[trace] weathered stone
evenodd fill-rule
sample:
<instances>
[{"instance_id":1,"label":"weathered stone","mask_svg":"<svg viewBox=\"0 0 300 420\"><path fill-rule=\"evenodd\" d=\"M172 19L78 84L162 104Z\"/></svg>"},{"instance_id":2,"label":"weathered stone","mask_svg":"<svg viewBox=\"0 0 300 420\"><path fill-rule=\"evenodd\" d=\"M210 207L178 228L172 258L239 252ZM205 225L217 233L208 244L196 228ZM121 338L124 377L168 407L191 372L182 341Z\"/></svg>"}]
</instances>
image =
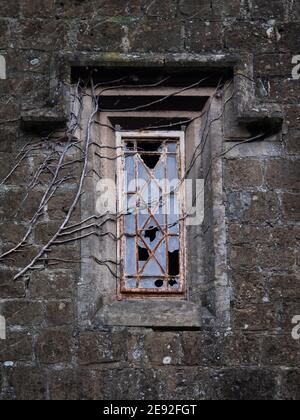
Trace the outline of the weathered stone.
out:
<instances>
[{"instance_id":1,"label":"weathered stone","mask_svg":"<svg viewBox=\"0 0 300 420\"><path fill-rule=\"evenodd\" d=\"M27 18L49 18L52 14L54 8L55 2L54 0L22 0L21 5L21 7L22 15Z\"/></svg>"},{"instance_id":2,"label":"weathered stone","mask_svg":"<svg viewBox=\"0 0 300 420\"><path fill-rule=\"evenodd\" d=\"M263 183L263 170L261 161L255 160L244 159L242 160L230 160L226 161L225 168L225 181L226 187L231 188L260 187Z\"/></svg>"},{"instance_id":3,"label":"weathered stone","mask_svg":"<svg viewBox=\"0 0 300 420\"><path fill-rule=\"evenodd\" d=\"M182 40L181 33L182 29L181 24L176 21L166 22L162 26L159 22L153 21L142 23L135 23L130 26L129 37L128 36L130 48L134 51L160 52L164 51L168 52L177 51L181 49L183 41Z\"/></svg>"},{"instance_id":4,"label":"weathered stone","mask_svg":"<svg viewBox=\"0 0 300 420\"><path fill-rule=\"evenodd\" d=\"M249 53L267 52L274 51L277 43L275 39L271 39L268 37L267 30L266 26L259 22L255 21L256 22L237 22L233 25L229 22L225 24L224 37L225 44L228 49L232 51L246 51Z\"/></svg>"},{"instance_id":5,"label":"weathered stone","mask_svg":"<svg viewBox=\"0 0 300 420\"><path fill-rule=\"evenodd\" d=\"M2 363L7 362L16 362L31 361L33 357L33 338L31 333L25 332L8 332L7 335L6 340L0 341L0 360Z\"/></svg>"},{"instance_id":6,"label":"weathered stone","mask_svg":"<svg viewBox=\"0 0 300 420\"><path fill-rule=\"evenodd\" d=\"M105 21L99 21L93 22L92 28L88 22L83 22L78 26L77 39L77 49L92 50L113 51L117 49L121 44L123 38L125 34L124 29L122 25L116 22L111 22L109 23Z\"/></svg>"},{"instance_id":7,"label":"weathered stone","mask_svg":"<svg viewBox=\"0 0 300 420\"><path fill-rule=\"evenodd\" d=\"M54 20L40 20L22 19L15 25L14 38L20 48L44 50L45 51L54 51L62 48L67 40L67 22L62 23L62 22Z\"/></svg>"},{"instance_id":8,"label":"weathered stone","mask_svg":"<svg viewBox=\"0 0 300 420\"><path fill-rule=\"evenodd\" d=\"M51 301L46 304L46 310L45 319L48 326L56 326L71 325L74 320L74 314L73 303L70 302L60 301L55 302Z\"/></svg>"},{"instance_id":9,"label":"weathered stone","mask_svg":"<svg viewBox=\"0 0 300 420\"><path fill-rule=\"evenodd\" d=\"M17 129L11 128L6 128L2 127L4 128L0 128L0 152L4 152L9 153L13 152L15 150L18 137L18 133Z\"/></svg>"},{"instance_id":10,"label":"weathered stone","mask_svg":"<svg viewBox=\"0 0 300 420\"><path fill-rule=\"evenodd\" d=\"M296 189L300 187L300 170L298 162L289 160L272 160L267 165L266 180L269 187L273 189L282 189L291 190Z\"/></svg>"},{"instance_id":11,"label":"weathered stone","mask_svg":"<svg viewBox=\"0 0 300 420\"><path fill-rule=\"evenodd\" d=\"M40 203L44 193L37 191L30 191L26 199L26 192L23 190L19 190L18 192L14 191L9 191L5 193L0 193L1 202L0 211L0 217L4 220L14 221L15 220L21 220L25 222L31 220L34 215L39 208Z\"/></svg>"},{"instance_id":12,"label":"weathered stone","mask_svg":"<svg viewBox=\"0 0 300 420\"><path fill-rule=\"evenodd\" d=\"M7 325L12 326L37 326L42 324L44 320L44 310L43 306L40 302L36 302L13 300L4 301L3 306L3 313L6 319Z\"/></svg>"},{"instance_id":13,"label":"weathered stone","mask_svg":"<svg viewBox=\"0 0 300 420\"><path fill-rule=\"evenodd\" d=\"M40 332L38 336L35 351L37 359L41 363L47 364L51 364L66 363L71 361L72 355L72 335L70 331L61 329L57 330L51 330L47 329Z\"/></svg>"},{"instance_id":14,"label":"weathered stone","mask_svg":"<svg viewBox=\"0 0 300 420\"><path fill-rule=\"evenodd\" d=\"M244 246L234 246L231 248L230 259L231 267L234 269L240 268L243 269L251 270L257 267L258 257L256 248L252 246L253 247L249 246L248 247Z\"/></svg>"},{"instance_id":15,"label":"weathered stone","mask_svg":"<svg viewBox=\"0 0 300 420\"><path fill-rule=\"evenodd\" d=\"M256 73L260 76L266 77L269 76L290 77L291 71L291 66L292 56L289 52L285 54L268 54L256 55L254 63Z\"/></svg>"},{"instance_id":16,"label":"weathered stone","mask_svg":"<svg viewBox=\"0 0 300 420\"><path fill-rule=\"evenodd\" d=\"M222 362L221 360L222 348L222 338L217 334L210 332L184 332L182 341L183 353L183 364L186 366L201 366L205 367L212 366L221 366Z\"/></svg>"},{"instance_id":17,"label":"weathered stone","mask_svg":"<svg viewBox=\"0 0 300 420\"><path fill-rule=\"evenodd\" d=\"M280 335L276 335L264 337L262 341L262 362L264 366L271 366L273 365L295 367L299 366L300 351L300 341L297 341L292 338L291 334L284 336Z\"/></svg>"},{"instance_id":18,"label":"weathered stone","mask_svg":"<svg viewBox=\"0 0 300 420\"><path fill-rule=\"evenodd\" d=\"M229 240L232 244L237 245L249 245L254 243L257 245L280 246L291 247L296 246L299 240L300 236L300 228L296 226L283 226L277 225L265 227L260 225L236 224L231 224L229 231Z\"/></svg>"},{"instance_id":19,"label":"weathered stone","mask_svg":"<svg viewBox=\"0 0 300 420\"><path fill-rule=\"evenodd\" d=\"M47 385L46 382L46 373L43 369L39 368L33 368L29 367L19 366L20 367L8 368L6 371L8 386L12 395L12 399L29 401L27 400L45 400L46 398Z\"/></svg>"},{"instance_id":20,"label":"weathered stone","mask_svg":"<svg viewBox=\"0 0 300 420\"><path fill-rule=\"evenodd\" d=\"M188 51L201 52L216 52L221 51L222 47L222 28L219 22L206 22L201 26L197 20L192 20L187 23L185 27L186 41L186 47Z\"/></svg>"},{"instance_id":21,"label":"weathered stone","mask_svg":"<svg viewBox=\"0 0 300 420\"><path fill-rule=\"evenodd\" d=\"M268 278L268 293L271 301L294 298L298 297L300 285L300 281L299 276L295 275L286 275L288 274L283 275L277 274L279 275L273 275Z\"/></svg>"},{"instance_id":22,"label":"weathered stone","mask_svg":"<svg viewBox=\"0 0 300 420\"><path fill-rule=\"evenodd\" d=\"M124 346L123 348L124 338L123 334L114 333L110 334L104 333L87 332L80 334L79 339L79 363L83 365L94 365L108 363L115 363L124 360L126 348Z\"/></svg>"},{"instance_id":23,"label":"weathered stone","mask_svg":"<svg viewBox=\"0 0 300 420\"><path fill-rule=\"evenodd\" d=\"M292 129L290 130L286 140L286 147L288 152L294 154L299 154L300 152L300 130L296 130Z\"/></svg>"},{"instance_id":24,"label":"weathered stone","mask_svg":"<svg viewBox=\"0 0 300 420\"><path fill-rule=\"evenodd\" d=\"M283 195L283 212L285 219L292 221L292 220L299 221L300 219L300 195L298 194L289 194L287 193Z\"/></svg>"},{"instance_id":25,"label":"weathered stone","mask_svg":"<svg viewBox=\"0 0 300 420\"><path fill-rule=\"evenodd\" d=\"M234 329L239 329L251 331L270 331L281 327L280 320L278 317L277 309L275 305L271 304L257 304L255 305L247 305L242 309L235 309L232 314L233 316L233 323Z\"/></svg>"},{"instance_id":26,"label":"weathered stone","mask_svg":"<svg viewBox=\"0 0 300 420\"><path fill-rule=\"evenodd\" d=\"M225 371L218 373L214 376L217 399L234 400L274 400L276 393L277 387L276 374L272 370L253 368L240 368L238 369L223 370Z\"/></svg>"},{"instance_id":27,"label":"weathered stone","mask_svg":"<svg viewBox=\"0 0 300 420\"><path fill-rule=\"evenodd\" d=\"M16 1L10 2L1 1L1 17L5 17L18 18L20 7L20 1L18 0L14 0Z\"/></svg>"},{"instance_id":28,"label":"weathered stone","mask_svg":"<svg viewBox=\"0 0 300 420\"><path fill-rule=\"evenodd\" d=\"M281 0L273 0L272 3L272 7L270 8L268 4L263 0L253 0L251 4L252 4L251 13L254 19L273 19L271 18L281 19L285 12L285 5L283 1Z\"/></svg>"},{"instance_id":29,"label":"weathered stone","mask_svg":"<svg viewBox=\"0 0 300 420\"><path fill-rule=\"evenodd\" d=\"M211 1L209 0L180 0L179 2L178 9L179 13L183 16L189 18L194 18L203 20L212 18L213 10L211 6ZM218 8L216 7L215 7L214 11Z\"/></svg>"},{"instance_id":30,"label":"weathered stone","mask_svg":"<svg viewBox=\"0 0 300 420\"><path fill-rule=\"evenodd\" d=\"M265 278L261 274L251 273L243 272L234 272L232 277L232 281L234 289L234 297L236 306L242 306L242 308L245 304L258 303L263 303L264 299L268 298L267 289L267 283Z\"/></svg>"},{"instance_id":31,"label":"weathered stone","mask_svg":"<svg viewBox=\"0 0 300 420\"><path fill-rule=\"evenodd\" d=\"M70 271L56 272L36 272L32 273L28 291L30 295L31 299L67 299L71 298L74 292L75 284L74 274L71 269Z\"/></svg>"},{"instance_id":32,"label":"weathered stone","mask_svg":"<svg viewBox=\"0 0 300 420\"><path fill-rule=\"evenodd\" d=\"M281 393L281 398L284 400L292 400L299 401L300 395L300 373L299 369L284 369L282 372Z\"/></svg>"},{"instance_id":33,"label":"weathered stone","mask_svg":"<svg viewBox=\"0 0 300 420\"><path fill-rule=\"evenodd\" d=\"M230 220L242 222L265 221L274 221L278 220L280 213L280 203L278 195L272 192L257 192L253 193L247 192L228 193L228 202L229 206L228 213Z\"/></svg>"},{"instance_id":34,"label":"weathered stone","mask_svg":"<svg viewBox=\"0 0 300 420\"><path fill-rule=\"evenodd\" d=\"M177 333L153 333L145 336L145 352L147 355L151 364L160 365L177 365L182 363L181 335Z\"/></svg>"},{"instance_id":35,"label":"weathered stone","mask_svg":"<svg viewBox=\"0 0 300 420\"><path fill-rule=\"evenodd\" d=\"M1 299L16 298L26 297L25 296L25 285L23 281L19 281L17 282L13 281L13 273L10 271L1 270L0 273L0 295Z\"/></svg>"}]
</instances>

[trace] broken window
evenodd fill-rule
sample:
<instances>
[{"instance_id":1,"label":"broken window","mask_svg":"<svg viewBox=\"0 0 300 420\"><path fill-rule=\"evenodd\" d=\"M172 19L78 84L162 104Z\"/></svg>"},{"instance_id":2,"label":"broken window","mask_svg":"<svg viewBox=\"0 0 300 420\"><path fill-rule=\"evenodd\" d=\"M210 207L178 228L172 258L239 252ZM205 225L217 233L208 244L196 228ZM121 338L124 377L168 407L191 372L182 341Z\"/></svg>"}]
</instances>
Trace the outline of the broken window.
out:
<instances>
[{"instance_id":1,"label":"broken window","mask_svg":"<svg viewBox=\"0 0 300 420\"><path fill-rule=\"evenodd\" d=\"M119 289L121 294L145 294L149 295L166 294L182 294L185 290L185 251L184 240L185 232L184 209L184 196L181 179L184 173L184 132L145 132L141 134L134 132L130 133L118 133L119 146L122 151L118 166L119 202L119 229L120 285Z\"/></svg>"}]
</instances>

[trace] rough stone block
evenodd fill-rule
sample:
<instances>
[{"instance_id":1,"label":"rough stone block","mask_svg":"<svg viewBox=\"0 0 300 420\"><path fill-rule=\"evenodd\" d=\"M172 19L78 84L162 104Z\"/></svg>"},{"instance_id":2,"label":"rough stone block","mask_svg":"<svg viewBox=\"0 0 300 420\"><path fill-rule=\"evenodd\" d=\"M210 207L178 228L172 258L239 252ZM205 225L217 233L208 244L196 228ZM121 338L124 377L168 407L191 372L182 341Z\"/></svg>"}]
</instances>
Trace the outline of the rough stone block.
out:
<instances>
[{"instance_id":1,"label":"rough stone block","mask_svg":"<svg viewBox=\"0 0 300 420\"><path fill-rule=\"evenodd\" d=\"M217 366L221 366L222 345L223 345L222 337L216 333L210 332L185 332L182 339L183 357L183 362L184 366L201 366L206 367Z\"/></svg>"},{"instance_id":2,"label":"rough stone block","mask_svg":"<svg viewBox=\"0 0 300 420\"><path fill-rule=\"evenodd\" d=\"M67 299L71 298L74 293L75 283L74 273L70 270L71 271L54 272L51 270L48 272L33 272L31 275L31 280L29 284L29 289L28 291L31 299Z\"/></svg>"},{"instance_id":3,"label":"rough stone block","mask_svg":"<svg viewBox=\"0 0 300 420\"><path fill-rule=\"evenodd\" d=\"M300 130L290 129L288 135L286 139L286 148L288 152L288 153L295 154L300 154Z\"/></svg>"},{"instance_id":4,"label":"rough stone block","mask_svg":"<svg viewBox=\"0 0 300 420\"><path fill-rule=\"evenodd\" d=\"M284 218L290 221L299 221L300 219L300 195L298 194L289 194L287 193L283 195L283 210Z\"/></svg>"},{"instance_id":5,"label":"rough stone block","mask_svg":"<svg viewBox=\"0 0 300 420\"><path fill-rule=\"evenodd\" d=\"M208 20L212 18L213 12L212 6L210 0L180 0L178 6L178 11L183 17L204 20ZM216 7L215 6L214 11L218 8Z\"/></svg>"},{"instance_id":6,"label":"rough stone block","mask_svg":"<svg viewBox=\"0 0 300 420\"><path fill-rule=\"evenodd\" d=\"M288 160L270 160L267 164L266 177L266 181L270 189L282 189L291 190L300 188L300 167L298 161Z\"/></svg>"},{"instance_id":7,"label":"rough stone block","mask_svg":"<svg viewBox=\"0 0 300 420\"><path fill-rule=\"evenodd\" d=\"M286 335L272 335L264 337L262 341L262 362L264 366L284 366L295 367L299 366L300 352L300 341L297 341L292 338L291 334Z\"/></svg>"},{"instance_id":8,"label":"rough stone block","mask_svg":"<svg viewBox=\"0 0 300 420\"><path fill-rule=\"evenodd\" d=\"M257 400L274 400L276 395L277 387L276 373L272 370L253 368L241 368L237 369L228 369L216 374L214 378L216 390L217 399L250 401Z\"/></svg>"},{"instance_id":9,"label":"rough stone block","mask_svg":"<svg viewBox=\"0 0 300 420\"><path fill-rule=\"evenodd\" d=\"M95 21L91 26L89 22L83 22L78 25L77 31L77 40L76 44L78 49L91 51L92 50L111 51L115 51L119 50L123 38L125 34L123 25L116 22L109 22L105 21Z\"/></svg>"},{"instance_id":10,"label":"rough stone block","mask_svg":"<svg viewBox=\"0 0 300 420\"><path fill-rule=\"evenodd\" d=\"M181 343L181 333L157 333L155 332L145 336L145 352L147 355L151 364L158 365L177 365L182 363L181 356L182 352Z\"/></svg>"},{"instance_id":11,"label":"rough stone block","mask_svg":"<svg viewBox=\"0 0 300 420\"><path fill-rule=\"evenodd\" d=\"M273 0L272 3L272 7L264 0L253 0L252 3L251 12L251 16L255 19L266 19L270 20L273 18L278 19L282 19L282 16L284 16L286 8L286 3L281 0Z\"/></svg>"},{"instance_id":12,"label":"rough stone block","mask_svg":"<svg viewBox=\"0 0 300 420\"><path fill-rule=\"evenodd\" d=\"M272 192L256 192L254 193L242 192L232 193L227 195L228 205L229 205L228 212L228 217L233 221L245 222L272 221L276 221L280 215L280 203L278 195Z\"/></svg>"},{"instance_id":13,"label":"rough stone block","mask_svg":"<svg viewBox=\"0 0 300 420\"><path fill-rule=\"evenodd\" d=\"M221 51L222 49L222 25L218 22L200 22L196 20L192 20L187 22L185 26L186 42L186 47L188 51L192 51L196 53L201 52L205 52L209 53Z\"/></svg>"},{"instance_id":14,"label":"rough stone block","mask_svg":"<svg viewBox=\"0 0 300 420\"><path fill-rule=\"evenodd\" d=\"M151 52L166 52L179 51L183 46L183 42L181 34L182 31L181 24L176 21L164 22L164 26L158 21L148 21L141 23L134 23L129 28L129 43L131 50L140 52L144 51Z\"/></svg>"},{"instance_id":15,"label":"rough stone block","mask_svg":"<svg viewBox=\"0 0 300 420\"><path fill-rule=\"evenodd\" d=\"M0 360L2 363L7 362L28 362L33 360L33 338L31 333L27 332L8 332L7 335L6 340L0 341Z\"/></svg>"},{"instance_id":16,"label":"rough stone block","mask_svg":"<svg viewBox=\"0 0 300 420\"><path fill-rule=\"evenodd\" d=\"M28 401L29 400L45 400L47 396L47 376L45 371L41 368L18 366L19 367L10 368L6 369L7 381L7 385L12 395L12 399Z\"/></svg>"},{"instance_id":17,"label":"rough stone block","mask_svg":"<svg viewBox=\"0 0 300 420\"><path fill-rule=\"evenodd\" d=\"M107 333L87 332L80 334L79 343L79 363L83 365L93 365L109 363L115 363L124 360L126 348L124 348L124 335L121 333Z\"/></svg>"},{"instance_id":18,"label":"rough stone block","mask_svg":"<svg viewBox=\"0 0 300 420\"><path fill-rule=\"evenodd\" d=\"M73 349L72 348L73 343L71 331L61 329L57 330L51 330L47 329L40 332L38 336L35 350L36 356L40 363L49 364L67 363L71 361Z\"/></svg>"},{"instance_id":19,"label":"rough stone block","mask_svg":"<svg viewBox=\"0 0 300 420\"><path fill-rule=\"evenodd\" d=\"M23 281L19 281L17 282L13 281L13 276L11 271L5 270L1 270L0 273L0 295L1 299L16 298L26 297L25 296L26 292L25 291L25 285Z\"/></svg>"},{"instance_id":20,"label":"rough stone block","mask_svg":"<svg viewBox=\"0 0 300 420\"><path fill-rule=\"evenodd\" d=\"M58 326L69 325L75 321L73 303L69 302L61 301L51 301L46 304L46 310L45 319L48 326Z\"/></svg>"},{"instance_id":21,"label":"rough stone block","mask_svg":"<svg viewBox=\"0 0 300 420\"><path fill-rule=\"evenodd\" d=\"M242 159L238 160L227 160L225 163L225 184L227 188L236 188L255 187L260 187L263 183L263 171L262 162L258 160Z\"/></svg>"},{"instance_id":22,"label":"rough stone block","mask_svg":"<svg viewBox=\"0 0 300 420\"><path fill-rule=\"evenodd\" d=\"M3 306L3 313L5 317L8 326L38 326L42 324L44 320L44 310L43 306L40 302L36 302L13 300L8 301L4 301Z\"/></svg>"}]
</instances>

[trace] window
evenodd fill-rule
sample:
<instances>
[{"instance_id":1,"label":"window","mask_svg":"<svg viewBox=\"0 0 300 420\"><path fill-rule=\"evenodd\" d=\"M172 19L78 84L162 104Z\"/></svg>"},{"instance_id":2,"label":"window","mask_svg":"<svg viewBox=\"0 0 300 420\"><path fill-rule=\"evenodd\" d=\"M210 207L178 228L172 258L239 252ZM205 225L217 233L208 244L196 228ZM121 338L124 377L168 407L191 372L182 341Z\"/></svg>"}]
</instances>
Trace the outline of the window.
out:
<instances>
[{"instance_id":1,"label":"window","mask_svg":"<svg viewBox=\"0 0 300 420\"><path fill-rule=\"evenodd\" d=\"M98 236L88 236L81 241L81 256L78 312L81 325L95 328L100 327L198 328L211 325L215 322L214 315L227 322L229 313L230 293L226 268L226 235L222 160L214 158L223 152L223 134L222 107L227 98L214 95L216 88L210 85L186 89L202 78L201 74L183 74L178 69L168 79L163 71L159 78L156 73L147 69L139 72L137 86L132 86L133 78L129 78L128 85L107 88L107 83L103 75L107 73L107 80L117 80L127 72L113 73L111 69L99 73L101 81L106 88L99 88L99 111L91 128L92 145L89 171L81 201L82 220L89 220L92 214L100 215L106 211L95 204L100 201L104 206L107 188L111 190L112 208L104 224L102 217L95 222L99 225ZM93 106L91 95L86 95L83 100L79 136L84 138ZM193 190L190 194L177 187L185 173L187 186L193 184ZM195 202L199 197L204 204L203 217L196 212L196 218L190 209L198 208ZM165 81L162 86L157 86L157 78ZM111 187L103 187L107 179ZM198 190L198 182L206 179L205 186L202 181Z\"/></svg>"},{"instance_id":2,"label":"window","mask_svg":"<svg viewBox=\"0 0 300 420\"><path fill-rule=\"evenodd\" d=\"M120 265L119 282L119 297L137 294L150 296L159 294L176 295L185 293L185 221L184 190L180 181L184 173L185 159L184 132L152 132L144 133L130 132L117 134L117 144L122 152L117 166L118 184L118 214L125 214L118 220L118 237L123 238L119 241L118 250Z\"/></svg>"}]
</instances>

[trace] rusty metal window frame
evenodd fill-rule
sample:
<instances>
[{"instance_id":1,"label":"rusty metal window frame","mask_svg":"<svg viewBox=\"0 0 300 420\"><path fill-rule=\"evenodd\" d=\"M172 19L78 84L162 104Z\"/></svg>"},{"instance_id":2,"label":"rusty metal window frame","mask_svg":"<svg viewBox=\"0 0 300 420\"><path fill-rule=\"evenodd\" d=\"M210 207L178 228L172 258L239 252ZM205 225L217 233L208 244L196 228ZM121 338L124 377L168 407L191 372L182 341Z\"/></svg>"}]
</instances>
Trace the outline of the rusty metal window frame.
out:
<instances>
[{"instance_id":1,"label":"rusty metal window frame","mask_svg":"<svg viewBox=\"0 0 300 420\"><path fill-rule=\"evenodd\" d=\"M118 199L117 198L118 212L122 216L118 218L117 229L117 234L119 239L117 252L119 265L118 276L118 299L156 297L186 297L186 236L185 213L185 193L184 188L180 188L179 213L178 218L179 230L178 234L170 234L168 227L168 216L165 217L165 228L158 223L150 207L146 208L149 213L149 220L154 220L161 230L162 237L155 249L148 248L147 244L143 239L138 228L137 214L135 217L135 232L134 236L136 254L138 247L138 241L142 240L143 243L149 253L148 260L144 265L144 269L151 259L157 261L155 255L156 250L166 241L166 260L165 273L162 275L141 275L141 271L138 264L138 259L136 256L136 272L127 276L125 269L126 247L125 217L129 192L125 190L126 177L126 167L125 162L126 156L130 156L130 152L125 150L125 143L131 141L162 142L164 145L164 150L156 154L168 155L166 148L166 142L177 142L176 154L175 152L169 154L176 155L178 174L178 178L181 179L185 172L185 133L182 131L152 131L140 132L133 131L125 132L116 132L116 143L118 150L122 150L117 159L117 177ZM169 275L168 249L168 241L172 236L178 237L179 243L179 275ZM164 284L157 287L143 287L141 283L147 279L152 279L157 277ZM126 282L130 278L136 281L135 287L128 287ZM140 157L135 158L140 153L134 152L131 154L135 157L134 161L141 159ZM149 179L154 179L152 171L147 168L149 173ZM164 170L167 170L167 161L164 165ZM135 177L139 176L137 175L135 162ZM148 220L143 227L145 230Z\"/></svg>"}]
</instances>

